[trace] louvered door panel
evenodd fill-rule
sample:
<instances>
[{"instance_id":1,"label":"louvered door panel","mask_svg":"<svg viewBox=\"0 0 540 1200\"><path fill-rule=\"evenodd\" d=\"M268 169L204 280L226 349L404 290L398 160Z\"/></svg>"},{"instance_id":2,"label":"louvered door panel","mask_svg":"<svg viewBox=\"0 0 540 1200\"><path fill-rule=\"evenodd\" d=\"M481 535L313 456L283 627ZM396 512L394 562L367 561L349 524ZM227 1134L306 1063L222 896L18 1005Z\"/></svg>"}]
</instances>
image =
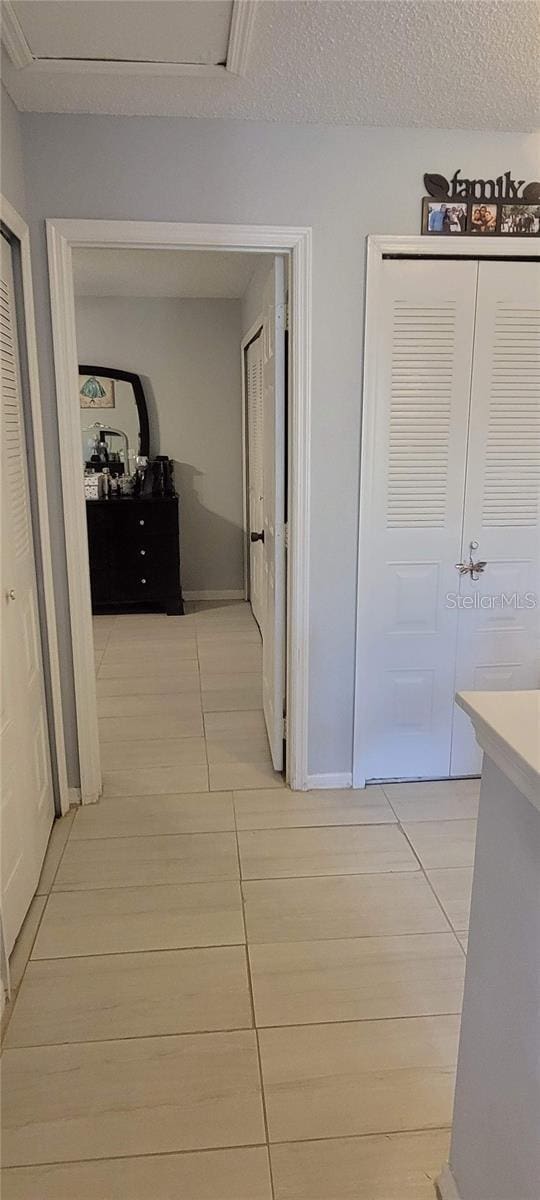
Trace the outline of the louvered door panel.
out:
<instances>
[{"instance_id":1,"label":"louvered door panel","mask_svg":"<svg viewBox=\"0 0 540 1200\"><path fill-rule=\"evenodd\" d=\"M488 390L480 392L479 401L486 416L487 434L484 465L481 528L519 528L536 527L538 518L540 467L540 307L525 307L519 303L511 305L504 299L490 306L490 319L487 332L492 337L492 355L490 364L479 364L479 370L489 372ZM479 355L483 349L480 342L484 329L483 321L479 326ZM525 264L505 264L515 278L514 265L520 267ZM536 272L537 266L526 265L527 272Z\"/></svg>"},{"instance_id":2,"label":"louvered door panel","mask_svg":"<svg viewBox=\"0 0 540 1200\"><path fill-rule=\"evenodd\" d=\"M377 310L378 324L376 422L370 528L361 550L370 582L369 594L364 597L366 630L365 774L368 779L443 776L449 773L457 625L456 615L445 598L457 586L454 566L461 539L477 269L476 262L436 262L425 260L386 260L383 265L383 278Z\"/></svg>"},{"instance_id":3,"label":"louvered door panel","mask_svg":"<svg viewBox=\"0 0 540 1200\"><path fill-rule=\"evenodd\" d=\"M470 541L479 542L475 557L488 562L478 581L464 575L460 584L462 603L459 614L456 689L505 690L536 688L540 683L539 638L540 634L539 521L540 479L540 265L536 262L481 262L479 274L462 555L468 558ZM480 769L480 755L467 718L459 709L455 709L451 772L458 775Z\"/></svg>"},{"instance_id":4,"label":"louvered door panel","mask_svg":"<svg viewBox=\"0 0 540 1200\"><path fill-rule=\"evenodd\" d=\"M449 453L453 390L457 299L449 299L437 305L415 305L406 300L395 300L392 313L391 338L392 342L387 499L387 525L389 529L444 528L447 510Z\"/></svg>"},{"instance_id":5,"label":"louvered door panel","mask_svg":"<svg viewBox=\"0 0 540 1200\"><path fill-rule=\"evenodd\" d=\"M2 377L2 430L4 446L7 497L9 505L14 550L17 558L24 558L30 547L30 522L25 474L21 467L24 453L17 379L15 349L8 284L6 280L0 279L0 366Z\"/></svg>"}]
</instances>

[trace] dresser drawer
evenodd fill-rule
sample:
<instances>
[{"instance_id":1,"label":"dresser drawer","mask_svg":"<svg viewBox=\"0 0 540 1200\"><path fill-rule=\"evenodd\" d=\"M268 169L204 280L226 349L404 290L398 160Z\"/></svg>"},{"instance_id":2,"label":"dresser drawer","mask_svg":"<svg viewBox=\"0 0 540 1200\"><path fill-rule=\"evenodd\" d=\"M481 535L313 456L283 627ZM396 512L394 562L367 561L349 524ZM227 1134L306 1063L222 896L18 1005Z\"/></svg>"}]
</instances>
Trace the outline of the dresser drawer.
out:
<instances>
[{"instance_id":1,"label":"dresser drawer","mask_svg":"<svg viewBox=\"0 0 540 1200\"><path fill-rule=\"evenodd\" d=\"M146 563L141 567L134 567L113 570L112 589L115 601L138 603L148 601L156 601L167 595L175 594L179 590L178 570L164 569L158 565Z\"/></svg>"},{"instance_id":2,"label":"dresser drawer","mask_svg":"<svg viewBox=\"0 0 540 1200\"><path fill-rule=\"evenodd\" d=\"M158 501L148 503L135 501L129 502L119 501L118 506L118 526L122 528L124 535L130 538L138 538L141 534L146 538L151 538L156 536L171 535L178 527L178 508L176 502Z\"/></svg>"},{"instance_id":3,"label":"dresser drawer","mask_svg":"<svg viewBox=\"0 0 540 1200\"><path fill-rule=\"evenodd\" d=\"M172 568L173 572L178 570L179 551L177 537L174 533L172 537L161 534L147 535L143 529L131 540L125 542L123 546L119 548L119 566L121 565L129 570L140 571L143 575L145 568L159 568L166 572Z\"/></svg>"}]
</instances>

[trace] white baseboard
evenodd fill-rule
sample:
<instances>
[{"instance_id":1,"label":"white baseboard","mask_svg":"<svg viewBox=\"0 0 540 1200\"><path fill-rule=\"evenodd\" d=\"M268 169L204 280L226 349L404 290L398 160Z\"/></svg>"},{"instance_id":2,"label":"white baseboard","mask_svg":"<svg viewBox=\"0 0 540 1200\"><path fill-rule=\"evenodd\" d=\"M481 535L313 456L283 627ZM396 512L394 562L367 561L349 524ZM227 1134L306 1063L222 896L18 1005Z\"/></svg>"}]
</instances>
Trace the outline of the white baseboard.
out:
<instances>
[{"instance_id":1,"label":"white baseboard","mask_svg":"<svg viewBox=\"0 0 540 1200\"><path fill-rule=\"evenodd\" d=\"M199 600L203 601L222 600L244 600L244 589L221 590L188 591L183 591L183 597L187 602Z\"/></svg>"},{"instance_id":2,"label":"white baseboard","mask_svg":"<svg viewBox=\"0 0 540 1200\"><path fill-rule=\"evenodd\" d=\"M445 1164L440 1175L435 1182L435 1187L438 1200L460 1200L460 1198L454 1178L448 1164Z\"/></svg>"},{"instance_id":3,"label":"white baseboard","mask_svg":"<svg viewBox=\"0 0 540 1200\"><path fill-rule=\"evenodd\" d=\"M308 775L306 781L305 790L326 789L350 789L352 786L352 773L347 773L324 774L314 775Z\"/></svg>"}]
</instances>

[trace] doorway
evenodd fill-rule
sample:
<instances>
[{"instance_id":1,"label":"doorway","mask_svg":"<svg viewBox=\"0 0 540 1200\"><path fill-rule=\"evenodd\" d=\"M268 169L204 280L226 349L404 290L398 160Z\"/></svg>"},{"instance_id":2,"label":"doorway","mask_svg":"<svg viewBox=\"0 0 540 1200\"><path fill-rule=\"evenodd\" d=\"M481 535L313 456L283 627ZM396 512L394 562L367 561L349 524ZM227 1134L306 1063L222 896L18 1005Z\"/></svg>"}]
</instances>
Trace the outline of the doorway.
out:
<instances>
[{"instance_id":1,"label":"doorway","mask_svg":"<svg viewBox=\"0 0 540 1200\"><path fill-rule=\"evenodd\" d=\"M540 427L538 357L540 326L538 259L513 260L482 243L483 254L472 255L470 245L449 258L389 254L372 263L366 350L366 391L360 538L355 780L440 778L478 775L482 760L468 723L454 705L455 691L524 689L538 687L538 484L540 464Z\"/></svg>"},{"instance_id":2,"label":"doorway","mask_svg":"<svg viewBox=\"0 0 540 1200\"><path fill-rule=\"evenodd\" d=\"M67 249L114 246L187 250L202 245L215 249L231 247L238 253L258 249L275 258L275 250L282 250L283 259L289 259L291 308L299 312L299 325L291 335L297 351L290 368L291 395L296 395L295 434L287 439L276 405L270 415L270 423L280 422L281 452L273 439L269 470L274 466L274 484L268 495L273 511L267 514L264 525L266 612L265 635L268 630L268 612L272 612L271 632L263 639L263 703L275 770L282 766L285 659L294 653L302 668L304 655L298 658L298 619L306 613L304 589L307 585L304 540L291 529L291 552L289 562L289 608L285 619L285 533L282 516L276 520L271 515L283 511L285 471L275 470L276 462L283 463L286 445L298 447L298 439L305 427L309 378L306 368L306 344L309 340L309 313L305 304L310 271L310 231L244 230L244 241L233 227L205 227L145 225L143 229L121 222L63 222L48 226L52 281L51 294L54 318L59 406L65 417L69 402L72 416L60 425L66 501L69 477L80 496L80 479L76 485L75 439L80 457L80 424L76 440L72 398L68 398L68 381L73 379L75 338L71 255L66 262ZM101 784L100 771L96 769L97 723L95 688L81 668L90 651L88 636L90 607L87 564L81 564L81 543L77 533L84 531L84 500L82 512L70 515L66 507L66 526L74 640L74 663L78 713L84 712L90 720L78 722L83 800L96 800ZM287 758L287 780L303 787L306 776L306 717L301 701L304 679L302 670L287 682L286 699L289 715L289 740ZM279 271L272 273L272 294L263 320L266 328L265 355L267 378L275 366L275 360L281 354L280 368L284 368L284 353L279 352L279 335L285 319L284 306L276 290L280 284ZM295 512L299 530L305 528L306 502L304 470L307 460L305 444L300 455L302 469L295 474ZM287 465L290 483L295 454L290 452ZM70 344L72 353L63 357L59 351ZM275 603L281 594L284 604Z\"/></svg>"}]
</instances>

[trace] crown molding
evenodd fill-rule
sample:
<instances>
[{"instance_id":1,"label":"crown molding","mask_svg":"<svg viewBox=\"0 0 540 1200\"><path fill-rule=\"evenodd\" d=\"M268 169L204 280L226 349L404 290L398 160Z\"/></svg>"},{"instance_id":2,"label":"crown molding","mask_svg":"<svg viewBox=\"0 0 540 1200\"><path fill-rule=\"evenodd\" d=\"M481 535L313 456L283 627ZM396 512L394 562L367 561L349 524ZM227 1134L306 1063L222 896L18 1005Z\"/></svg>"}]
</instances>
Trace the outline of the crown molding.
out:
<instances>
[{"instance_id":1,"label":"crown molding","mask_svg":"<svg viewBox=\"0 0 540 1200\"><path fill-rule=\"evenodd\" d=\"M257 0L233 0L233 6L226 64L227 71L233 74L241 76L246 74L249 51L254 25Z\"/></svg>"},{"instance_id":2,"label":"crown molding","mask_svg":"<svg viewBox=\"0 0 540 1200\"><path fill-rule=\"evenodd\" d=\"M35 61L29 45L13 8L11 0L3 0L1 7L1 39L13 65L20 69L28 66Z\"/></svg>"}]
</instances>

